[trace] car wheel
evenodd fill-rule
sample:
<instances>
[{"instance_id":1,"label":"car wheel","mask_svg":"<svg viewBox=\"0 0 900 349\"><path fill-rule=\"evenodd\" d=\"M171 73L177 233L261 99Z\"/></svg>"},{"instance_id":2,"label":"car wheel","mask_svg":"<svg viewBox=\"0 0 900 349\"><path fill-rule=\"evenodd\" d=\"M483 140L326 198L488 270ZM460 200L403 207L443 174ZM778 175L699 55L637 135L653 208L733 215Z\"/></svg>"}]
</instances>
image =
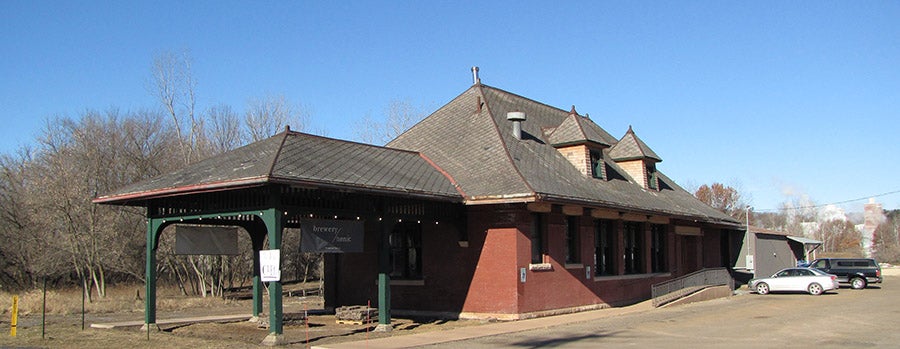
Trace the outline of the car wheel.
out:
<instances>
[{"instance_id":1,"label":"car wheel","mask_svg":"<svg viewBox=\"0 0 900 349\"><path fill-rule=\"evenodd\" d=\"M812 283L808 286L808 290L809 294L814 295L819 295L823 293L824 291L823 287L820 284L816 283Z\"/></svg>"},{"instance_id":2,"label":"car wheel","mask_svg":"<svg viewBox=\"0 0 900 349\"><path fill-rule=\"evenodd\" d=\"M769 293L770 290L768 285L766 283L762 282L756 285L756 292L761 295L765 295Z\"/></svg>"},{"instance_id":3,"label":"car wheel","mask_svg":"<svg viewBox=\"0 0 900 349\"><path fill-rule=\"evenodd\" d=\"M850 280L851 286L854 289L862 289L866 288L867 284L866 280L862 278L858 277L854 277L854 278Z\"/></svg>"}]
</instances>

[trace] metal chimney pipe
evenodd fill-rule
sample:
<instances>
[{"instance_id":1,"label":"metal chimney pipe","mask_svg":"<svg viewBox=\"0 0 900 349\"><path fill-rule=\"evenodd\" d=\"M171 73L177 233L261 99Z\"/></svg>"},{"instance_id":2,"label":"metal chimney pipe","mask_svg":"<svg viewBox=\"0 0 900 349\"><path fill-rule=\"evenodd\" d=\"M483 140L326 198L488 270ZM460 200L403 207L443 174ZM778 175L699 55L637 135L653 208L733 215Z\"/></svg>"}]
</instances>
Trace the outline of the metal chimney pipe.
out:
<instances>
[{"instance_id":1,"label":"metal chimney pipe","mask_svg":"<svg viewBox=\"0 0 900 349\"><path fill-rule=\"evenodd\" d=\"M513 125L513 129L512 130L513 134L517 139L521 140L522 138L521 130L522 132L521 123L526 120L526 116L524 112L519 111L507 112L507 120L512 121Z\"/></svg>"},{"instance_id":2,"label":"metal chimney pipe","mask_svg":"<svg viewBox=\"0 0 900 349\"><path fill-rule=\"evenodd\" d=\"M473 66L471 69L472 70L473 78L473 84L480 84L480 79L478 75L479 68L477 66Z\"/></svg>"}]
</instances>

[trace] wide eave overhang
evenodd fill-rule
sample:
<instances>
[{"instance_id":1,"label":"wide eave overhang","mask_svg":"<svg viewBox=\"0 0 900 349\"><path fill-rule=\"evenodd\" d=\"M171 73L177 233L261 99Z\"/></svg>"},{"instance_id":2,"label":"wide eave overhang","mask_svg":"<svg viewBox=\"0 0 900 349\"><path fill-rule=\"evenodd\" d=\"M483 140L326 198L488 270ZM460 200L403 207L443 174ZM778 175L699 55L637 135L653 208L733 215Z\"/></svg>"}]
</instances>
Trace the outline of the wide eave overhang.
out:
<instances>
[{"instance_id":1,"label":"wide eave overhang","mask_svg":"<svg viewBox=\"0 0 900 349\"><path fill-rule=\"evenodd\" d=\"M260 176L234 180L222 181L156 189L152 190L121 193L97 197L91 201L96 204L102 204L132 206L145 206L141 204L150 200L171 197L183 196L229 190L237 190L274 184L313 189L321 189L345 192L355 192L388 196L409 197L450 202L463 202L463 197L395 188L387 188L353 185L345 183L335 183L320 181L289 179L266 176Z\"/></svg>"}]
</instances>

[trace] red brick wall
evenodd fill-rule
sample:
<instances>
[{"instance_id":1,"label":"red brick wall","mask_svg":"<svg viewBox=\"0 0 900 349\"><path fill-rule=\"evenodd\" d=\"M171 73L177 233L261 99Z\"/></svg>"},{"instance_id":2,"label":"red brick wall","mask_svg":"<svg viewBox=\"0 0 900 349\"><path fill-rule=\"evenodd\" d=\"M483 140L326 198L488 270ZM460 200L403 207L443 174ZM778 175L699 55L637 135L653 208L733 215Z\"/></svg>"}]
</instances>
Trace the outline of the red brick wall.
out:
<instances>
[{"instance_id":1,"label":"red brick wall","mask_svg":"<svg viewBox=\"0 0 900 349\"><path fill-rule=\"evenodd\" d=\"M423 223L423 279L420 285L392 285L392 309L407 310L493 314L519 314L600 304L621 305L649 299L651 285L671 278L665 275L631 275L594 278L593 252L594 236L594 220L588 216L579 216L580 264L565 265L565 217L557 206L553 212L544 214L546 227L544 260L552 266L550 271L530 271L531 251L530 235L532 214L522 204L510 205L473 206L467 208L467 223L456 225L446 222L436 225L431 222ZM373 307L377 302L377 260L378 237L381 227L377 222L366 222L365 252L326 256L326 294L333 300L328 306L357 305L372 301ZM719 230L704 230L704 236L699 238L703 265L709 267L721 265ZM683 259L678 254L685 252L671 225L668 230L669 269L675 277L687 272L680 264ZM649 243L650 237L649 224L644 223L645 271L650 271ZM467 228L468 247L460 247L458 229ZM622 238L615 241L617 256L623 252ZM522 267L526 269L526 283L520 282L519 272ZM624 229L621 220L612 225L620 232ZM625 264L617 259L616 263L621 275ZM586 278L586 266L591 267L591 275Z\"/></svg>"},{"instance_id":2,"label":"red brick wall","mask_svg":"<svg viewBox=\"0 0 900 349\"><path fill-rule=\"evenodd\" d=\"M506 208L495 212L495 207L474 207L469 209L469 242L471 250L476 251L475 266L462 311L476 313L517 313L517 284L518 280L517 257L519 255L520 245L517 226L527 217L521 217L522 211Z\"/></svg>"}]
</instances>

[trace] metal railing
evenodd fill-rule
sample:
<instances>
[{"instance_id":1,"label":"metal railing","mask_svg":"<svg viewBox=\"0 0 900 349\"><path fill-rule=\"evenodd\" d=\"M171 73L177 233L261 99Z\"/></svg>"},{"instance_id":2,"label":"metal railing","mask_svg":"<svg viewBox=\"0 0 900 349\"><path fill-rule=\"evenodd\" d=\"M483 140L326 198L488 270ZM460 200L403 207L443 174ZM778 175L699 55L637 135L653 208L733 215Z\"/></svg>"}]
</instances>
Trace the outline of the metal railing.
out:
<instances>
[{"instance_id":1,"label":"metal railing","mask_svg":"<svg viewBox=\"0 0 900 349\"><path fill-rule=\"evenodd\" d=\"M652 302L654 307L658 307L674 300L708 287L726 285L733 291L734 289L734 280L726 268L707 268L668 281L653 285L651 290Z\"/></svg>"}]
</instances>

